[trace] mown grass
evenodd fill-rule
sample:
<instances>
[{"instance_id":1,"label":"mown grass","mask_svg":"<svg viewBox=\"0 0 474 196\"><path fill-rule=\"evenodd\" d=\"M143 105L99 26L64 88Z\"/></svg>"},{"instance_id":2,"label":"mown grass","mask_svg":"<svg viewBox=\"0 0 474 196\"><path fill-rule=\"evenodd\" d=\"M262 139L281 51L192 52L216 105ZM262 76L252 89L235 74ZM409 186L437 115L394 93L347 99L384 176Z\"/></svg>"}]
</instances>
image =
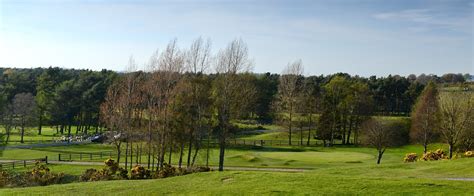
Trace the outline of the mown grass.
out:
<instances>
[{"instance_id":1,"label":"mown grass","mask_svg":"<svg viewBox=\"0 0 474 196\"><path fill-rule=\"evenodd\" d=\"M46 195L147 195L151 194L162 195L227 195L231 194L238 195L308 195L322 194L329 195L354 194L375 195L424 195L428 194L449 195L474 195L474 181L448 181L447 177L474 177L472 170L473 159L459 159L450 161L425 162L411 163L407 164L403 163L365 166L337 166L299 173L270 172L232 171L202 173L156 180L94 182L39 187L6 189L0 189L0 194L11 195L19 194Z\"/></svg>"}]
</instances>

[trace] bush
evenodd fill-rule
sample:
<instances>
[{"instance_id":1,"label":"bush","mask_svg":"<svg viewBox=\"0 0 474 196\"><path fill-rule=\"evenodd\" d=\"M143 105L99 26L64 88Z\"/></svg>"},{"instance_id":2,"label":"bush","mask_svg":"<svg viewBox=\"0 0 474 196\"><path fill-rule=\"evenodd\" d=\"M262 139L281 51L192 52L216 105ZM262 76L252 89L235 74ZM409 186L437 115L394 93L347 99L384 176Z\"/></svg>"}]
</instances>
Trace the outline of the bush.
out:
<instances>
[{"instance_id":1,"label":"bush","mask_svg":"<svg viewBox=\"0 0 474 196\"><path fill-rule=\"evenodd\" d=\"M427 151L429 152L425 153L421 159L425 161L429 161L438 160L446 159L448 158L445 153L442 149L437 149L437 150L433 152L431 151Z\"/></svg>"},{"instance_id":2,"label":"bush","mask_svg":"<svg viewBox=\"0 0 474 196\"><path fill-rule=\"evenodd\" d=\"M162 169L154 173L153 178L165 178L175 176L187 175L188 174L202 172L207 172L212 170L208 167L202 167L202 166L186 168L180 168L174 167L170 165L165 163Z\"/></svg>"},{"instance_id":3,"label":"bush","mask_svg":"<svg viewBox=\"0 0 474 196\"><path fill-rule=\"evenodd\" d=\"M150 170L147 169L140 165L136 165L132 168L131 173L131 179L147 179L151 178L151 174Z\"/></svg>"},{"instance_id":4,"label":"bush","mask_svg":"<svg viewBox=\"0 0 474 196\"><path fill-rule=\"evenodd\" d=\"M104 161L105 166L104 168L100 170L92 169L88 169L81 175L80 179L83 181L100 181L107 180L124 179L128 179L128 172L126 169L119 167L119 164L112 159L108 159Z\"/></svg>"},{"instance_id":5,"label":"bush","mask_svg":"<svg viewBox=\"0 0 474 196\"><path fill-rule=\"evenodd\" d=\"M179 173L181 173L177 168L170 165L166 163L164 163L163 168L160 170L155 174L155 178L165 178L169 177L174 176Z\"/></svg>"},{"instance_id":6,"label":"bush","mask_svg":"<svg viewBox=\"0 0 474 196\"><path fill-rule=\"evenodd\" d=\"M47 185L60 183L63 178L64 178L64 174L62 173L55 174L55 173L50 172L50 169L45 165L38 162L37 162L32 170L28 176L30 183L35 183L38 185L43 186Z\"/></svg>"},{"instance_id":7,"label":"bush","mask_svg":"<svg viewBox=\"0 0 474 196\"><path fill-rule=\"evenodd\" d=\"M91 179L97 172L97 170L95 169L88 169L80 176L80 180L83 181L91 181Z\"/></svg>"},{"instance_id":8,"label":"bush","mask_svg":"<svg viewBox=\"0 0 474 196\"><path fill-rule=\"evenodd\" d=\"M473 151L466 151L464 154L464 156L469 158L474 157L474 155Z\"/></svg>"},{"instance_id":9,"label":"bush","mask_svg":"<svg viewBox=\"0 0 474 196\"><path fill-rule=\"evenodd\" d=\"M0 187L19 187L34 186L38 186L38 185L42 186L61 183L65 179L65 175L62 173L55 173L51 172L49 168L45 165L38 162L31 171L27 172L19 172L0 170Z\"/></svg>"},{"instance_id":10,"label":"bush","mask_svg":"<svg viewBox=\"0 0 474 196\"><path fill-rule=\"evenodd\" d=\"M416 153L409 153L405 155L404 161L405 163L410 162L414 162L416 161L418 156L417 155Z\"/></svg>"}]
</instances>

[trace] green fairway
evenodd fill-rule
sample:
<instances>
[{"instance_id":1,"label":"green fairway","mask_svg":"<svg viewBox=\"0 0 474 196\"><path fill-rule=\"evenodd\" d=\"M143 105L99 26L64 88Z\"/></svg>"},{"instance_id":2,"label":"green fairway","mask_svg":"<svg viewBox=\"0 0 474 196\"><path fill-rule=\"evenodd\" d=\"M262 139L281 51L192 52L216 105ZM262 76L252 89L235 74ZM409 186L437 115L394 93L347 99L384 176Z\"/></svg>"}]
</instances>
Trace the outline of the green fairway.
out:
<instances>
[{"instance_id":1,"label":"green fairway","mask_svg":"<svg viewBox=\"0 0 474 196\"><path fill-rule=\"evenodd\" d=\"M473 160L465 159L460 159L452 161L422 162L407 164L401 163L393 164L349 167L345 166L339 166L300 173L267 172L234 171L201 173L164 179L135 181L118 181L75 183L63 185L55 185L44 187L1 189L0 194L71 195L141 195L156 194L160 195L175 194L198 195L252 194L256 195L265 194L282 194L286 195L301 194L327 194L331 195L338 194L361 194L378 195L395 194L399 195L408 194L424 195L429 194L452 195L474 195L474 181L452 181L447 178L474 178L474 173L472 169Z\"/></svg>"}]
</instances>

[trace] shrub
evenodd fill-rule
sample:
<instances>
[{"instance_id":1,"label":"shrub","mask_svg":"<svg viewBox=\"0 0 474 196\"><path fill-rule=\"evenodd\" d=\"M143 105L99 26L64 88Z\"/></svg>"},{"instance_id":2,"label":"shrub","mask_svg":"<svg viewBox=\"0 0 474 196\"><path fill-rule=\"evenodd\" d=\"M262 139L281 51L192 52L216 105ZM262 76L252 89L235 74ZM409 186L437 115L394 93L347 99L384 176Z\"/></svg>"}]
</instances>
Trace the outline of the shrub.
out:
<instances>
[{"instance_id":1,"label":"shrub","mask_svg":"<svg viewBox=\"0 0 474 196\"><path fill-rule=\"evenodd\" d=\"M0 170L0 187L17 187L34 186L38 186L38 185L42 186L61 183L65 179L65 175L62 173L55 173L51 172L49 168L45 165L38 162L31 171L25 172L19 172Z\"/></svg>"},{"instance_id":2,"label":"shrub","mask_svg":"<svg viewBox=\"0 0 474 196\"><path fill-rule=\"evenodd\" d=\"M32 170L28 176L30 183L35 183L38 185L44 186L47 185L60 183L63 178L64 178L64 174L62 173L55 174L55 173L50 172L50 169L45 165L38 162L37 162Z\"/></svg>"},{"instance_id":3,"label":"shrub","mask_svg":"<svg viewBox=\"0 0 474 196\"><path fill-rule=\"evenodd\" d=\"M468 158L474 157L474 155L473 151L466 151L464 154L465 157L470 157Z\"/></svg>"},{"instance_id":4,"label":"shrub","mask_svg":"<svg viewBox=\"0 0 474 196\"><path fill-rule=\"evenodd\" d=\"M169 177L174 176L178 173L179 173L177 168L170 165L166 163L164 163L163 168L160 170L155 174L155 178L165 178Z\"/></svg>"},{"instance_id":5,"label":"shrub","mask_svg":"<svg viewBox=\"0 0 474 196\"><path fill-rule=\"evenodd\" d=\"M126 169L119 167L119 164L112 159L108 159L104 161L105 166L104 168L100 170L92 169L87 169L80 177L82 181L100 181L105 180L124 179L128 179L128 172Z\"/></svg>"},{"instance_id":6,"label":"shrub","mask_svg":"<svg viewBox=\"0 0 474 196\"><path fill-rule=\"evenodd\" d=\"M442 149L437 149L437 150L433 152L431 151L427 151L429 152L425 153L421 159L426 161L430 161L437 160L447 159L447 157L445 153Z\"/></svg>"},{"instance_id":7,"label":"shrub","mask_svg":"<svg viewBox=\"0 0 474 196\"><path fill-rule=\"evenodd\" d=\"M95 174L96 172L97 174L97 170L95 169L88 169L80 176L80 180L83 181L91 181L91 179Z\"/></svg>"},{"instance_id":8,"label":"shrub","mask_svg":"<svg viewBox=\"0 0 474 196\"><path fill-rule=\"evenodd\" d=\"M208 167L202 167L202 166L186 168L177 168L165 163L162 169L157 172L153 175L153 178L165 178L175 176L187 175L188 174L202 172L207 172L212 170Z\"/></svg>"},{"instance_id":9,"label":"shrub","mask_svg":"<svg viewBox=\"0 0 474 196\"><path fill-rule=\"evenodd\" d=\"M151 174L150 170L147 169L140 165L136 165L132 168L131 173L131 179L147 179L151 178Z\"/></svg>"},{"instance_id":10,"label":"shrub","mask_svg":"<svg viewBox=\"0 0 474 196\"><path fill-rule=\"evenodd\" d=\"M405 163L410 162L414 162L416 161L418 156L417 155L416 153L409 153L405 155L404 161Z\"/></svg>"}]
</instances>

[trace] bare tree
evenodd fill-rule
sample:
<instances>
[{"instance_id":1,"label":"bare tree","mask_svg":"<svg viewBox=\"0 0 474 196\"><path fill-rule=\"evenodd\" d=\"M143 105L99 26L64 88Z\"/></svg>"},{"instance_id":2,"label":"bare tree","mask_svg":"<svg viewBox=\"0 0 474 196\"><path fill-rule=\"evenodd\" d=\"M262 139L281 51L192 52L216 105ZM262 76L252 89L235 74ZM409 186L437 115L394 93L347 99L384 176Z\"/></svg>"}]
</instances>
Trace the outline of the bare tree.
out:
<instances>
[{"instance_id":1,"label":"bare tree","mask_svg":"<svg viewBox=\"0 0 474 196\"><path fill-rule=\"evenodd\" d=\"M379 120L373 119L368 119L363 125L364 136L363 140L364 144L369 146L374 147L378 150L377 164L380 164L383 155L385 151L388 147L394 146L400 144L400 136L398 133L397 127L387 122L383 122Z\"/></svg>"},{"instance_id":2,"label":"bare tree","mask_svg":"<svg viewBox=\"0 0 474 196\"><path fill-rule=\"evenodd\" d=\"M159 139L158 144L158 162L159 168L163 167L166 148L167 142L166 138L171 134L169 113L170 108L169 107L170 102L174 95L174 91L173 90L178 83L181 78L181 74L184 69L184 56L183 52L178 49L177 44L177 40L175 39L168 44L166 48L161 54L158 60L158 68L153 72L157 87L156 96L160 98L157 112L159 117L159 133L157 137Z\"/></svg>"},{"instance_id":3,"label":"bare tree","mask_svg":"<svg viewBox=\"0 0 474 196\"><path fill-rule=\"evenodd\" d=\"M471 92L446 92L440 93L439 98L440 120L440 132L442 137L446 142L449 146L449 158L452 158L453 151L455 146L459 141L461 136L470 129L473 128L469 126L474 116L474 94Z\"/></svg>"},{"instance_id":4,"label":"bare tree","mask_svg":"<svg viewBox=\"0 0 474 196\"><path fill-rule=\"evenodd\" d=\"M218 124L219 152L219 171L223 171L224 163L224 157L226 144L226 140L232 127L230 121L237 118L243 107L244 109L244 103L239 100L243 97L246 97L250 89L241 88L242 84L237 74L249 71L251 67L251 63L248 58L248 49L246 44L240 39L236 39L230 43L227 47L219 52L217 56L217 62L216 67L217 77L214 82L214 90L213 88L214 97L215 111Z\"/></svg>"},{"instance_id":5,"label":"bare tree","mask_svg":"<svg viewBox=\"0 0 474 196\"><path fill-rule=\"evenodd\" d=\"M191 124L189 136L188 150L187 167L194 165L197 154L201 146L203 135L210 133L205 130L207 120L209 117L209 107L210 103L209 98L210 94L208 86L205 81L203 74L207 71L210 66L210 57L211 43L209 39L206 42L200 37L194 41L189 49L186 53L186 58L185 63L187 69L190 73L184 81L190 84L190 99L191 105L190 109L191 117ZM195 150L191 160L193 142L195 145Z\"/></svg>"},{"instance_id":6,"label":"bare tree","mask_svg":"<svg viewBox=\"0 0 474 196\"><path fill-rule=\"evenodd\" d=\"M137 78L138 76L135 60L131 57L130 57L127 69L127 73L120 78L117 82L109 87L105 100L101 107L101 117L109 132L109 137L115 145L117 152L117 162L120 162L122 142L126 141L126 150L125 163L127 167L128 151L128 137L133 131L134 110L136 106L136 102L138 98L138 90L139 82Z\"/></svg>"},{"instance_id":7,"label":"bare tree","mask_svg":"<svg viewBox=\"0 0 474 196\"><path fill-rule=\"evenodd\" d=\"M280 82L278 88L277 102L276 106L280 117L283 121L288 121L284 124L286 124L288 128L288 135L289 145L293 144L292 143L292 128L294 115L296 111L298 99L302 97L298 94L300 94L301 88L301 83L299 83L300 78L303 74L303 65L301 59L287 65L280 78Z\"/></svg>"},{"instance_id":8,"label":"bare tree","mask_svg":"<svg viewBox=\"0 0 474 196\"><path fill-rule=\"evenodd\" d=\"M36 105L35 99L31 93L22 93L15 95L15 96L13 100L13 112L16 119L16 125L20 126L21 141L19 142L24 143L24 138L25 128L30 125L32 125L32 122L34 118L34 112Z\"/></svg>"}]
</instances>

